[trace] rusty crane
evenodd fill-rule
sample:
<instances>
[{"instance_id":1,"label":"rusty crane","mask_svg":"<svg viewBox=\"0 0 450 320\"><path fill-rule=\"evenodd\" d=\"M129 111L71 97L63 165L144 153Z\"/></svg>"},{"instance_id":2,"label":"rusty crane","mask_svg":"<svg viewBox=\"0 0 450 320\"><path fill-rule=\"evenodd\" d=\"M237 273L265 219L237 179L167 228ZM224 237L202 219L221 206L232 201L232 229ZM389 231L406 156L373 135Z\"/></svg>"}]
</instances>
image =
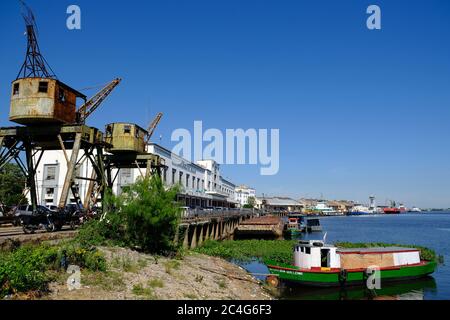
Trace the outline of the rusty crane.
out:
<instances>
[{"instance_id":1,"label":"rusty crane","mask_svg":"<svg viewBox=\"0 0 450 320\"><path fill-rule=\"evenodd\" d=\"M102 132L96 128L85 125L86 120L111 93L120 82L118 78L112 81L90 99L86 101L86 96L58 80L40 51L37 39L37 29L34 15L28 6L21 0L24 12L23 16L27 30L27 48L25 60L16 79L12 84L9 120L22 126L0 128L0 168L10 161L14 160L25 174L33 211L37 210L38 201L37 184L37 169L42 159L44 152L50 150L63 150L67 164L57 164L67 168L58 206L62 211L66 204L71 190L74 201L81 205L76 180L86 180L95 182L100 193L105 189L106 185L103 150L107 146ZM89 162L95 174L94 178L81 177L79 167L85 161ZM78 98L83 99L84 103L77 111L76 107ZM68 157L67 150L72 150L70 157ZM25 153L25 162L20 156Z\"/></svg>"}]
</instances>

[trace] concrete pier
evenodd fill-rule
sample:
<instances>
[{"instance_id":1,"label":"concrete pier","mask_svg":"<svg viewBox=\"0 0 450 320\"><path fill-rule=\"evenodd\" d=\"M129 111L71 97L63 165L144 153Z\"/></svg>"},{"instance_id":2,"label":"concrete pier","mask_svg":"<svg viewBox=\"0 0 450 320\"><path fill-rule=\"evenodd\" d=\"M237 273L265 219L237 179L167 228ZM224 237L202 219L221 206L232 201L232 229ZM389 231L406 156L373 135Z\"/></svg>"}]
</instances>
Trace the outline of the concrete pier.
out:
<instances>
[{"instance_id":1,"label":"concrete pier","mask_svg":"<svg viewBox=\"0 0 450 320\"><path fill-rule=\"evenodd\" d=\"M182 243L183 248L188 249L194 249L203 245L205 241L209 239L216 240L224 240L233 238L235 232L241 223L253 217L253 214L249 213L244 215L241 214L231 215L220 217L209 216L193 219L190 221L184 221L179 227L174 239L174 244ZM181 240L180 237L184 237Z\"/></svg>"}]
</instances>

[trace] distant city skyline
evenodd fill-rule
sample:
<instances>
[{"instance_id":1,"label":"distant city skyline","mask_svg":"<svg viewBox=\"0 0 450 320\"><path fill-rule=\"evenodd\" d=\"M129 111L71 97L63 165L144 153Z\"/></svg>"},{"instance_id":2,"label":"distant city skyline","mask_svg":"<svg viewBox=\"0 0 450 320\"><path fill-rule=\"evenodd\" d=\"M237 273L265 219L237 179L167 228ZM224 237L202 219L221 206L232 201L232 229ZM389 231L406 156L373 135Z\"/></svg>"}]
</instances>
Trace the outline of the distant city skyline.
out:
<instances>
[{"instance_id":1,"label":"distant city skyline","mask_svg":"<svg viewBox=\"0 0 450 320\"><path fill-rule=\"evenodd\" d=\"M366 25L368 1L253 1L248 0L190 1L135 1L121 2L80 0L75 3L27 0L37 19L41 51L60 80L79 90L108 82L118 76L123 78L122 83L90 120L89 125L103 129L107 123L120 121L133 122L145 127L158 112L164 112L164 117L152 140L170 149L176 144L170 138L173 131L180 128L192 130L195 121L202 121L206 128L229 129L280 129L280 151L279 172L273 176L262 176L257 165L222 165L222 174L237 185L244 184L256 189L258 195L288 196L297 199L304 197L363 201L373 194L381 205L387 199L422 208L450 208L450 202L450 107L450 18L450 2L445 0L417 1L374 1L382 10L382 30L369 30ZM0 1L0 35L2 42L0 53L0 126L14 126L8 119L11 80L15 79L25 56L26 42L18 1ZM72 4L79 5L82 15L81 31L66 28L67 7ZM89 96L96 90L82 90Z\"/></svg>"}]
</instances>

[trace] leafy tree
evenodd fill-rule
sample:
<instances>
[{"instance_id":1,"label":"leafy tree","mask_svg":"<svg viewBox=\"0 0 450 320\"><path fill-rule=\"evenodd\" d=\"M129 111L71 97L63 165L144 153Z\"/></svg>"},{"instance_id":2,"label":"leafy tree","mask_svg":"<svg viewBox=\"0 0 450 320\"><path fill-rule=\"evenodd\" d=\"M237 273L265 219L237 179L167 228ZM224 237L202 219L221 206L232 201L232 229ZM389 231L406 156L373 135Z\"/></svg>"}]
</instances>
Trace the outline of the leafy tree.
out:
<instances>
[{"instance_id":1,"label":"leafy tree","mask_svg":"<svg viewBox=\"0 0 450 320\"><path fill-rule=\"evenodd\" d=\"M26 204L27 200L23 193L24 188L26 179L23 173L20 169L16 164L8 163L0 171L0 203L6 206L12 206L20 204Z\"/></svg>"},{"instance_id":2,"label":"leafy tree","mask_svg":"<svg viewBox=\"0 0 450 320\"><path fill-rule=\"evenodd\" d=\"M243 208L255 208L256 204L256 199L253 197L248 197L247 204L243 206L245 207Z\"/></svg>"},{"instance_id":3,"label":"leafy tree","mask_svg":"<svg viewBox=\"0 0 450 320\"><path fill-rule=\"evenodd\" d=\"M172 244L179 221L181 212L179 204L174 203L176 196L179 191L178 187L171 188L166 191L160 177L156 176L150 178L140 179L134 184L129 187L119 198L119 211L126 223L126 235L131 245L139 247L146 251L157 252L161 252L173 249Z\"/></svg>"},{"instance_id":4,"label":"leafy tree","mask_svg":"<svg viewBox=\"0 0 450 320\"><path fill-rule=\"evenodd\" d=\"M89 223L79 231L79 240L84 243L99 244L111 241L119 245L123 245L155 253L166 253L174 250L173 241L179 222L181 213L180 204L175 202L176 196L179 192L179 186L166 189L158 175L150 178L140 179L134 184L127 187L120 196L115 196L109 193L105 198L104 206L107 213L103 220Z\"/></svg>"}]
</instances>

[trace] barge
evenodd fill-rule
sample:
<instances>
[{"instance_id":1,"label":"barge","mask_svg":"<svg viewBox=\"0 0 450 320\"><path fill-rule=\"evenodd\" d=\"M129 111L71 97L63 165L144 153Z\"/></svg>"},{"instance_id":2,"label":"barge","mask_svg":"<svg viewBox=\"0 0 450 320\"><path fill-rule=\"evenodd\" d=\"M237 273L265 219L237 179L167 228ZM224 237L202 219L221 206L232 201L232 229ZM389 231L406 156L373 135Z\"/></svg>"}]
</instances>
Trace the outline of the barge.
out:
<instances>
[{"instance_id":1,"label":"barge","mask_svg":"<svg viewBox=\"0 0 450 320\"><path fill-rule=\"evenodd\" d=\"M420 260L420 249L397 247L382 247L345 249L326 244L322 241L311 240L313 241L301 241L293 248L294 264L290 265L268 260L266 264L271 274L268 278L269 283L276 286L279 280L286 283L322 287L347 286L365 286L369 277L373 274L375 265L381 282L394 281L403 281L425 277L433 273L436 267L436 262Z\"/></svg>"}]
</instances>

